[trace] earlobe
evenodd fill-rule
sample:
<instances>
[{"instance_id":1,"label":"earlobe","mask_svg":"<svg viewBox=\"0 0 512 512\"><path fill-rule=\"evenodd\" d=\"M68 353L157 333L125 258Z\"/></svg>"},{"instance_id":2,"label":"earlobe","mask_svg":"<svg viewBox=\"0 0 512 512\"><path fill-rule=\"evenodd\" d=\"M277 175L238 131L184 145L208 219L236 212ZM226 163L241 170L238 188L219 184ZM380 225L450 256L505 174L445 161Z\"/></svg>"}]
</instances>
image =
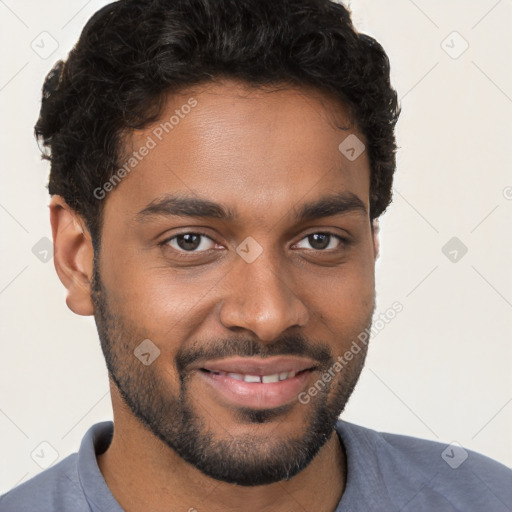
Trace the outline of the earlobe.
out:
<instances>
[{"instance_id":1,"label":"earlobe","mask_svg":"<svg viewBox=\"0 0 512 512\"><path fill-rule=\"evenodd\" d=\"M379 236L380 228L379 224L378 219L374 219L372 222L372 234L374 250L374 260L376 261L380 254L380 243Z\"/></svg>"},{"instance_id":2,"label":"earlobe","mask_svg":"<svg viewBox=\"0 0 512 512\"><path fill-rule=\"evenodd\" d=\"M76 314L85 316L94 315L94 308L91 298L91 283L93 272L94 253L90 235L81 217L69 207L62 197L57 195L52 197L50 204L50 216L54 247L54 263L58 275L67 290L66 305Z\"/></svg>"}]
</instances>

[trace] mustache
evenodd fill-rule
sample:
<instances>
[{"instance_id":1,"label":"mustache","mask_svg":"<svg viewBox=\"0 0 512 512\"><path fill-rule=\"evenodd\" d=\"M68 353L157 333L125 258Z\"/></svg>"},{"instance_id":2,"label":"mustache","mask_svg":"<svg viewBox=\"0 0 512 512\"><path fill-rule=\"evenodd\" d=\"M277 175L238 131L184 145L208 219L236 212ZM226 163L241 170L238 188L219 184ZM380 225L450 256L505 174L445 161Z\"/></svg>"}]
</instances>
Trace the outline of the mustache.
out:
<instances>
[{"instance_id":1,"label":"mustache","mask_svg":"<svg viewBox=\"0 0 512 512\"><path fill-rule=\"evenodd\" d=\"M266 358L274 356L297 356L310 358L317 362L320 367L329 367L334 361L328 345L309 342L303 335L286 335L270 343L258 341L250 338L231 338L203 344L196 343L190 347L180 349L175 357L175 363L179 373L183 375L191 365L196 365L210 360L231 357L255 357Z\"/></svg>"}]
</instances>

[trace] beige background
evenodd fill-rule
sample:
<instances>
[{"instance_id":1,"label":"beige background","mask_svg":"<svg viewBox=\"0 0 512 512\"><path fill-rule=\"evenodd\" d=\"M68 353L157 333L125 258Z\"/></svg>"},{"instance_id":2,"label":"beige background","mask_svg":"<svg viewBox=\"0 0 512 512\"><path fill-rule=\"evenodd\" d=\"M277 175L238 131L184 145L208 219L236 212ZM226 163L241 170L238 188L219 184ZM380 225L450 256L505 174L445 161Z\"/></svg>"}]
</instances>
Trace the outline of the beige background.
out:
<instances>
[{"instance_id":1,"label":"beige background","mask_svg":"<svg viewBox=\"0 0 512 512\"><path fill-rule=\"evenodd\" d=\"M398 128L399 153L393 205L382 221L382 254L377 266L377 312L383 312L398 300L404 310L373 339L367 366L343 418L372 428L448 442L456 441L512 467L512 275L511 271L512 165L512 66L512 1L355 0L351 3L356 27L375 36L387 50L392 63L392 76L404 109ZM0 82L1 136L1 166L0 213L2 248L0 255L1 356L0 361L0 493L40 472L42 468L76 450L85 431L97 421L111 418L107 376L93 320L72 315L64 303L65 292L54 270L52 259L44 263L45 237L51 238L46 188L48 164L40 161L32 130L38 113L42 80L54 62L68 53L87 19L106 2L78 0L36 2L0 0L0 39L2 60ZM441 249L454 236L469 249L464 256L456 246Z\"/></svg>"}]
</instances>

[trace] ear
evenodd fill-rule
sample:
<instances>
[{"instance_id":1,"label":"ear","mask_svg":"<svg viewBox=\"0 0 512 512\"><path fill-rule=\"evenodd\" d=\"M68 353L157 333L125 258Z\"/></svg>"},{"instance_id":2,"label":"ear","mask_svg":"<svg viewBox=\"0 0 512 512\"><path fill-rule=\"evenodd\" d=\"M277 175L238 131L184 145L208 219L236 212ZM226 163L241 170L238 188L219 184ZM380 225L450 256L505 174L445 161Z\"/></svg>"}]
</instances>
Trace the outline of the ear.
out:
<instances>
[{"instance_id":1,"label":"ear","mask_svg":"<svg viewBox=\"0 0 512 512\"><path fill-rule=\"evenodd\" d=\"M67 204L61 196L54 195L50 203L50 217L54 248L54 262L57 273L61 281L67 290L66 303L70 310L77 314L86 316L94 314L94 308L91 298L91 283L93 272L93 263L94 255L91 237L81 217L73 210Z\"/></svg>"},{"instance_id":2,"label":"ear","mask_svg":"<svg viewBox=\"0 0 512 512\"><path fill-rule=\"evenodd\" d=\"M380 254L379 252L380 250L380 239L379 241L380 226L377 218L372 221L372 234L374 250L374 261L375 259L376 261Z\"/></svg>"}]
</instances>

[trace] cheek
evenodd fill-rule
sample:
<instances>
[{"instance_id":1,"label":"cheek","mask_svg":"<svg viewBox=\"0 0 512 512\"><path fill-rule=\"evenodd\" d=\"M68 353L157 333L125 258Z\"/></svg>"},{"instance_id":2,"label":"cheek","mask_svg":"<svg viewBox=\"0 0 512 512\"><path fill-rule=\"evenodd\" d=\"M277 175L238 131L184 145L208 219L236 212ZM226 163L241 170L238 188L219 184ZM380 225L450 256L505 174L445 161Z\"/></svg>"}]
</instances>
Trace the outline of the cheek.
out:
<instances>
[{"instance_id":1,"label":"cheek","mask_svg":"<svg viewBox=\"0 0 512 512\"><path fill-rule=\"evenodd\" d=\"M333 332L344 332L362 327L366 328L368 320L373 312L375 295L373 278L366 276L362 279L357 276L343 274L342 278L338 279L332 278L319 289L309 304L317 311Z\"/></svg>"},{"instance_id":2,"label":"cheek","mask_svg":"<svg viewBox=\"0 0 512 512\"><path fill-rule=\"evenodd\" d=\"M308 297L308 307L319 316L326 329L326 334L331 337L335 336L349 342L370 325L375 303L375 290L374 261L370 252L366 251L356 258L349 264L341 266L311 280L314 284Z\"/></svg>"},{"instance_id":3,"label":"cheek","mask_svg":"<svg viewBox=\"0 0 512 512\"><path fill-rule=\"evenodd\" d=\"M208 283L194 272L185 272L171 268L164 259L159 257L155 250L142 250L137 247L128 247L124 246L124 250L116 249L122 247L122 237L111 236L109 247L105 247L101 262L101 276L104 284L109 293L109 300L129 318L133 321L146 327L157 326L165 317L171 325L173 319L183 317L195 304ZM213 276L210 277L213 285Z\"/></svg>"},{"instance_id":4,"label":"cheek","mask_svg":"<svg viewBox=\"0 0 512 512\"><path fill-rule=\"evenodd\" d=\"M164 265L150 266L147 260L143 261L144 256L130 258L125 256L112 261L102 269L102 278L109 294L109 305L124 319L132 336L138 339L150 339L160 350L165 360L170 361L187 339L192 339L208 317L215 294L215 286L219 279L210 274L181 273Z\"/></svg>"}]
</instances>

